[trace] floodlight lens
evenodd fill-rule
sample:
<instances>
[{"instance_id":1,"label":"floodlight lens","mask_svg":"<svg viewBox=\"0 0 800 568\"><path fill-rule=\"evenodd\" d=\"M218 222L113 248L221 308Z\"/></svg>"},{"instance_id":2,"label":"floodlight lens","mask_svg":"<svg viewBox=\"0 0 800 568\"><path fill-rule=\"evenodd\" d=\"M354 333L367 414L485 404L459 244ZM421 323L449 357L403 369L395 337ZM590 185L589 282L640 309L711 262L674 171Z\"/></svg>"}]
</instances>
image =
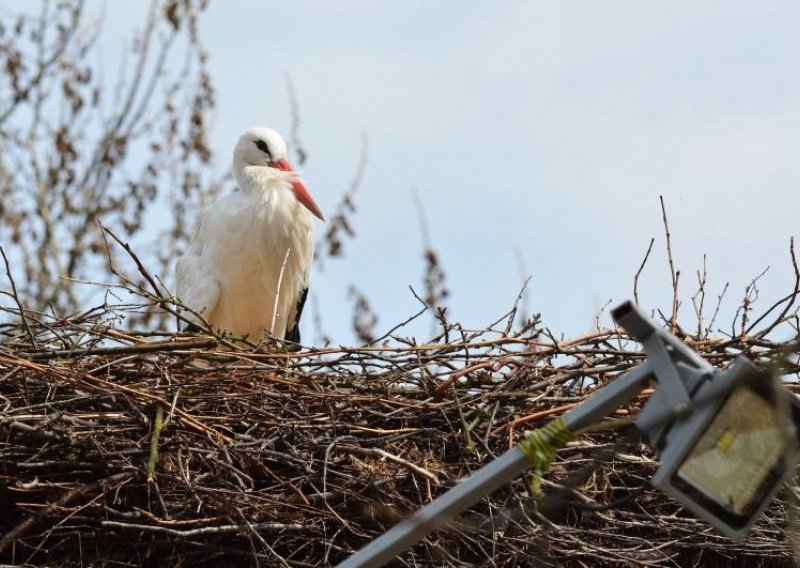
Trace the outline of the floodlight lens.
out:
<instances>
[{"instance_id":1,"label":"floodlight lens","mask_svg":"<svg viewBox=\"0 0 800 568\"><path fill-rule=\"evenodd\" d=\"M677 478L702 494L724 510L736 517L748 517L763 501L786 467L788 445L794 443L795 436L793 428L787 419L785 410L749 386L743 385L733 391L709 424L677 471Z\"/></svg>"}]
</instances>

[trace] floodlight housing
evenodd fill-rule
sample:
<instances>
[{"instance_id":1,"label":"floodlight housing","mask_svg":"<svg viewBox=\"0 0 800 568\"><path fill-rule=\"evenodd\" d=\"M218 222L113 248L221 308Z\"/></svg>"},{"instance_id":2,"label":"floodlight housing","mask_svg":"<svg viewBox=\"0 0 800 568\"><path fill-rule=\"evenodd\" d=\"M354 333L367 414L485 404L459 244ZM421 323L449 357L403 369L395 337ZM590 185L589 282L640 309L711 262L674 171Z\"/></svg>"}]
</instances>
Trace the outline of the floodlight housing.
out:
<instances>
[{"instance_id":1,"label":"floodlight housing","mask_svg":"<svg viewBox=\"0 0 800 568\"><path fill-rule=\"evenodd\" d=\"M683 419L674 421L656 442L662 464L650 482L706 520L727 536L739 539L744 537L794 469L798 453L798 432L800 428L800 405L797 398L771 373L757 368L742 355L729 368L695 384L691 394L693 412ZM648 412L660 412L660 400L651 400L638 418L643 422L648 422Z\"/></svg>"}]
</instances>

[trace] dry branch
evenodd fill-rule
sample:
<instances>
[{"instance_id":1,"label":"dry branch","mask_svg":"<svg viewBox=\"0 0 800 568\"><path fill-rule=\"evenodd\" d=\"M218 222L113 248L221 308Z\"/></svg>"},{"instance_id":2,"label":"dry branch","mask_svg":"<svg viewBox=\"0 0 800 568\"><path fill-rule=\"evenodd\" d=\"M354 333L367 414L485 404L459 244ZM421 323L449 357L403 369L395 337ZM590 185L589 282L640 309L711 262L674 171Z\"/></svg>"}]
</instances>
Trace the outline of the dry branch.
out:
<instances>
[{"instance_id":1,"label":"dry branch","mask_svg":"<svg viewBox=\"0 0 800 568\"><path fill-rule=\"evenodd\" d=\"M212 338L113 330L113 323L136 306L104 307L67 320L29 313L27 330L21 320L0 325L0 508L0 563L138 566L151 562L199 566L258 565L315 566L332 565L508 448L523 432L580 403L599 386L642 360L638 346L614 330L600 329L568 340L549 340L540 323L508 334L505 318L494 327L467 333L453 324L435 340L418 346L399 344L387 336L388 345L267 353L238 349ZM629 426L622 433L598 429L564 448L544 484L548 498L537 510L524 477L486 500L403 556L408 564L444 566L527 565L624 565L685 566L699 561L737 566L793 566L797 500L779 500L744 544L724 539L646 484L655 467L651 452ZM715 365L724 365L741 352L766 365L784 349L769 338L787 326L789 296L769 310L783 321L761 320L772 333L693 338L692 345ZM800 369L796 359L783 364L795 381ZM160 410L164 416L160 429L152 423ZM635 403L620 412L628 417L637 408ZM460 340L447 342L448 332Z\"/></svg>"}]
</instances>

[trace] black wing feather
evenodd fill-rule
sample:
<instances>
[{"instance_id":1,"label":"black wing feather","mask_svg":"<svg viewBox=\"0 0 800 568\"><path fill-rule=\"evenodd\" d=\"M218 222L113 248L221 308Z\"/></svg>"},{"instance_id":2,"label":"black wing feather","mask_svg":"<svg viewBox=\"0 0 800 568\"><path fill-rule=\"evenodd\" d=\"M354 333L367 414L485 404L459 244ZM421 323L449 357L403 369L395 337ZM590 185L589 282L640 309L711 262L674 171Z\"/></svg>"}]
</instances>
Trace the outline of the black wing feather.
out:
<instances>
[{"instance_id":1,"label":"black wing feather","mask_svg":"<svg viewBox=\"0 0 800 568\"><path fill-rule=\"evenodd\" d=\"M285 336L285 340L294 342L299 344L301 341L299 325L304 306L306 302L308 294L308 288L305 288L302 292L298 300L296 310L295 323L292 329L288 330Z\"/></svg>"}]
</instances>

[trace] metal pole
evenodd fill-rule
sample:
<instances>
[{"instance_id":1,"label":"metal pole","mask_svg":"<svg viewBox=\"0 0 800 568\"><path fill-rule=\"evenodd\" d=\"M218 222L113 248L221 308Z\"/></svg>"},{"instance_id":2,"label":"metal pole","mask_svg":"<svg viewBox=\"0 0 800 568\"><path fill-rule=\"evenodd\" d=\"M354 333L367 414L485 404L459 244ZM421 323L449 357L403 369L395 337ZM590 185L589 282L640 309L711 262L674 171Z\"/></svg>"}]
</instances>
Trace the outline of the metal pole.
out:
<instances>
[{"instance_id":1,"label":"metal pole","mask_svg":"<svg viewBox=\"0 0 800 568\"><path fill-rule=\"evenodd\" d=\"M338 565L338 568L379 568L435 530L444 526L447 521L501 487L509 483L531 465L528 458L519 448L515 447L479 470L471 476L401 522ZM584 403L565 414L562 418L571 431L575 431L592 424L635 396L641 388L643 382L654 374L650 364L645 362L609 384Z\"/></svg>"},{"instance_id":2,"label":"metal pole","mask_svg":"<svg viewBox=\"0 0 800 568\"><path fill-rule=\"evenodd\" d=\"M495 490L509 483L531 465L522 451L515 447L479 470L463 482L455 486L408 518L404 520L338 565L338 568L378 568L391 560L433 531L443 526L447 521L460 512L470 507Z\"/></svg>"}]
</instances>

